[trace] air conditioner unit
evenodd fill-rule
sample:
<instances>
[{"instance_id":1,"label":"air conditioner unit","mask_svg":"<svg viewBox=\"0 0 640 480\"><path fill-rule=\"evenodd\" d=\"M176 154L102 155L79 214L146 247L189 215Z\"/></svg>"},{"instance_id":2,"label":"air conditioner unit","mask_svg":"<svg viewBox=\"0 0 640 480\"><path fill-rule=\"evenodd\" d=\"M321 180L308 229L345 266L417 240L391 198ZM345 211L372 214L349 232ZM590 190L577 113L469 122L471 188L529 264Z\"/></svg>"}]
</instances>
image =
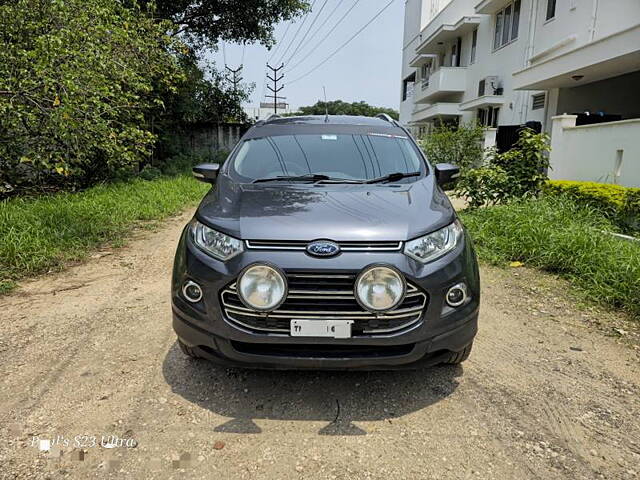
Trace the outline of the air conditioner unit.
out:
<instances>
[{"instance_id":1,"label":"air conditioner unit","mask_svg":"<svg viewBox=\"0 0 640 480\"><path fill-rule=\"evenodd\" d=\"M479 82L478 96L491 95L496 95L501 90L499 78L498 76L487 76Z\"/></svg>"}]
</instances>

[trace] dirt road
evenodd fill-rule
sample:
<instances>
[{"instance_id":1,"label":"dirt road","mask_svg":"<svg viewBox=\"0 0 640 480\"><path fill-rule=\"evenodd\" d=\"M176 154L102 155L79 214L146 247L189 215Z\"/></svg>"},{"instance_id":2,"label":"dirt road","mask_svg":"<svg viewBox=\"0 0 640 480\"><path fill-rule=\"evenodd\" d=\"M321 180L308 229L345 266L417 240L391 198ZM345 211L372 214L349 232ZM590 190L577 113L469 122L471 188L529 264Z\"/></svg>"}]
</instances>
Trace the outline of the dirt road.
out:
<instances>
[{"instance_id":1,"label":"dirt road","mask_svg":"<svg viewBox=\"0 0 640 480\"><path fill-rule=\"evenodd\" d=\"M416 372L343 373L228 370L185 358L178 350L170 324L169 275L176 241L187 214L167 222L160 230L142 235L122 249L97 255L87 263L26 283L14 294L0 298L2 329L0 336L0 477L5 478L125 477L130 478L314 478L353 479L476 478L481 479L640 478L640 350L633 345L638 333L619 316L579 307L564 298L569 285L531 270L483 268L483 302L480 331L472 357L463 366L442 367Z\"/></svg>"}]
</instances>

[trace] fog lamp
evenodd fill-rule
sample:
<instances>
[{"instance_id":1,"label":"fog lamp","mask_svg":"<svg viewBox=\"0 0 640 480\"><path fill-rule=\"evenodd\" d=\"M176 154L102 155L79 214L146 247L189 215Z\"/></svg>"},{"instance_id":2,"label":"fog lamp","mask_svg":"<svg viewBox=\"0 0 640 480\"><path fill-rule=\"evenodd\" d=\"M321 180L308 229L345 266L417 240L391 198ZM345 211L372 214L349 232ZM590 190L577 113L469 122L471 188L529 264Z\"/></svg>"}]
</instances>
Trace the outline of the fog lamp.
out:
<instances>
[{"instance_id":1,"label":"fog lamp","mask_svg":"<svg viewBox=\"0 0 640 480\"><path fill-rule=\"evenodd\" d=\"M358 301L363 308L373 312L381 312L393 309L404 299L406 288L406 283L403 275L394 268L387 266L371 266L364 269L357 277L354 288L354 293Z\"/></svg>"},{"instance_id":2,"label":"fog lamp","mask_svg":"<svg viewBox=\"0 0 640 480\"><path fill-rule=\"evenodd\" d=\"M280 306L287 296L287 283L284 275L278 268L265 264L255 264L246 268L240 275L237 284L237 291L242 302L249 308L260 311L271 311Z\"/></svg>"}]
</instances>

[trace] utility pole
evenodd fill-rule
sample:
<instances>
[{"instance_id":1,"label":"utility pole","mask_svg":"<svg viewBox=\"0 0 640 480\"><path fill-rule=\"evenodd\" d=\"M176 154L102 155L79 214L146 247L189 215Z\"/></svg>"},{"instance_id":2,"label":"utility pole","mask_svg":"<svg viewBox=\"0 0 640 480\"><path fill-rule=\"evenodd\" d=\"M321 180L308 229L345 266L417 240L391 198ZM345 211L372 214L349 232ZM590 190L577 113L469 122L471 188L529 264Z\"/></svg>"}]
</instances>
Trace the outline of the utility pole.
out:
<instances>
[{"instance_id":1,"label":"utility pole","mask_svg":"<svg viewBox=\"0 0 640 480\"><path fill-rule=\"evenodd\" d=\"M225 69L229 71L231 73L232 77L232 78L226 77L233 83L234 91L237 91L239 83L244 79L240 75L240 74L243 68L243 67L242 63L237 69L233 69L226 65L225 64Z\"/></svg>"},{"instance_id":2,"label":"utility pole","mask_svg":"<svg viewBox=\"0 0 640 480\"><path fill-rule=\"evenodd\" d=\"M272 98L274 107L274 114L277 114L277 110L278 100L283 100L287 98L278 96L278 94L284 87L284 85L278 86L278 82L279 82L284 78L284 74L277 75L279 71L284 68L284 64L278 67L273 67L268 64L267 63L267 67L272 71L273 76L267 74L268 79L273 82L273 87L267 84L267 88L272 92L272 95L266 95L267 98Z\"/></svg>"}]
</instances>

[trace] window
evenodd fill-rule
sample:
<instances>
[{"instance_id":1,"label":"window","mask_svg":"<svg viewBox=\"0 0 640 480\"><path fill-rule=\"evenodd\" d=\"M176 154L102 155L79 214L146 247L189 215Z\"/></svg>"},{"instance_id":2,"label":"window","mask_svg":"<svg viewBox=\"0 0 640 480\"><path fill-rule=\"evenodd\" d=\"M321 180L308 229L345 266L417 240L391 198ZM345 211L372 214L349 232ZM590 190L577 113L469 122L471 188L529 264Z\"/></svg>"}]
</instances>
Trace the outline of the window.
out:
<instances>
[{"instance_id":1,"label":"window","mask_svg":"<svg viewBox=\"0 0 640 480\"><path fill-rule=\"evenodd\" d=\"M547 0L546 20L549 20L555 17L556 1L557 0Z\"/></svg>"},{"instance_id":2,"label":"window","mask_svg":"<svg viewBox=\"0 0 640 480\"><path fill-rule=\"evenodd\" d=\"M405 101L409 97L413 96L413 92L414 88L416 74L414 73L409 76L403 80L402 91L402 100Z\"/></svg>"},{"instance_id":3,"label":"window","mask_svg":"<svg viewBox=\"0 0 640 480\"><path fill-rule=\"evenodd\" d=\"M278 135L250 139L243 142L234 157L232 173L240 177L242 181L250 181L260 178L268 178L284 175L324 174L335 177L354 179L369 179L395 172L407 173L422 170L422 161L416 149L408 138L399 136L368 134L333 134L319 133L314 134Z\"/></svg>"},{"instance_id":4,"label":"window","mask_svg":"<svg viewBox=\"0 0 640 480\"><path fill-rule=\"evenodd\" d=\"M494 49L497 49L517 39L519 31L520 10L521 4L521 0L517 0L505 6L505 8L496 13L494 44Z\"/></svg>"},{"instance_id":5,"label":"window","mask_svg":"<svg viewBox=\"0 0 640 480\"><path fill-rule=\"evenodd\" d=\"M422 81L422 87L423 89L427 87L428 87L431 68L431 62L422 65L420 70L420 74Z\"/></svg>"},{"instance_id":6,"label":"window","mask_svg":"<svg viewBox=\"0 0 640 480\"><path fill-rule=\"evenodd\" d=\"M477 28L473 31L472 36L472 42L470 60L470 64L474 64L476 58L477 42L478 30Z\"/></svg>"},{"instance_id":7,"label":"window","mask_svg":"<svg viewBox=\"0 0 640 480\"><path fill-rule=\"evenodd\" d=\"M544 108L546 95L547 94L543 93L541 94L537 94L532 96L532 110L536 110Z\"/></svg>"},{"instance_id":8,"label":"window","mask_svg":"<svg viewBox=\"0 0 640 480\"><path fill-rule=\"evenodd\" d=\"M501 109L498 107L487 107L478 109L477 114L478 123L483 126L493 128L497 128L498 124L499 110Z\"/></svg>"},{"instance_id":9,"label":"window","mask_svg":"<svg viewBox=\"0 0 640 480\"><path fill-rule=\"evenodd\" d=\"M513 3L513 18L511 32L511 41L517 39L519 30L520 8L521 2L522 1L518 0Z\"/></svg>"}]
</instances>

